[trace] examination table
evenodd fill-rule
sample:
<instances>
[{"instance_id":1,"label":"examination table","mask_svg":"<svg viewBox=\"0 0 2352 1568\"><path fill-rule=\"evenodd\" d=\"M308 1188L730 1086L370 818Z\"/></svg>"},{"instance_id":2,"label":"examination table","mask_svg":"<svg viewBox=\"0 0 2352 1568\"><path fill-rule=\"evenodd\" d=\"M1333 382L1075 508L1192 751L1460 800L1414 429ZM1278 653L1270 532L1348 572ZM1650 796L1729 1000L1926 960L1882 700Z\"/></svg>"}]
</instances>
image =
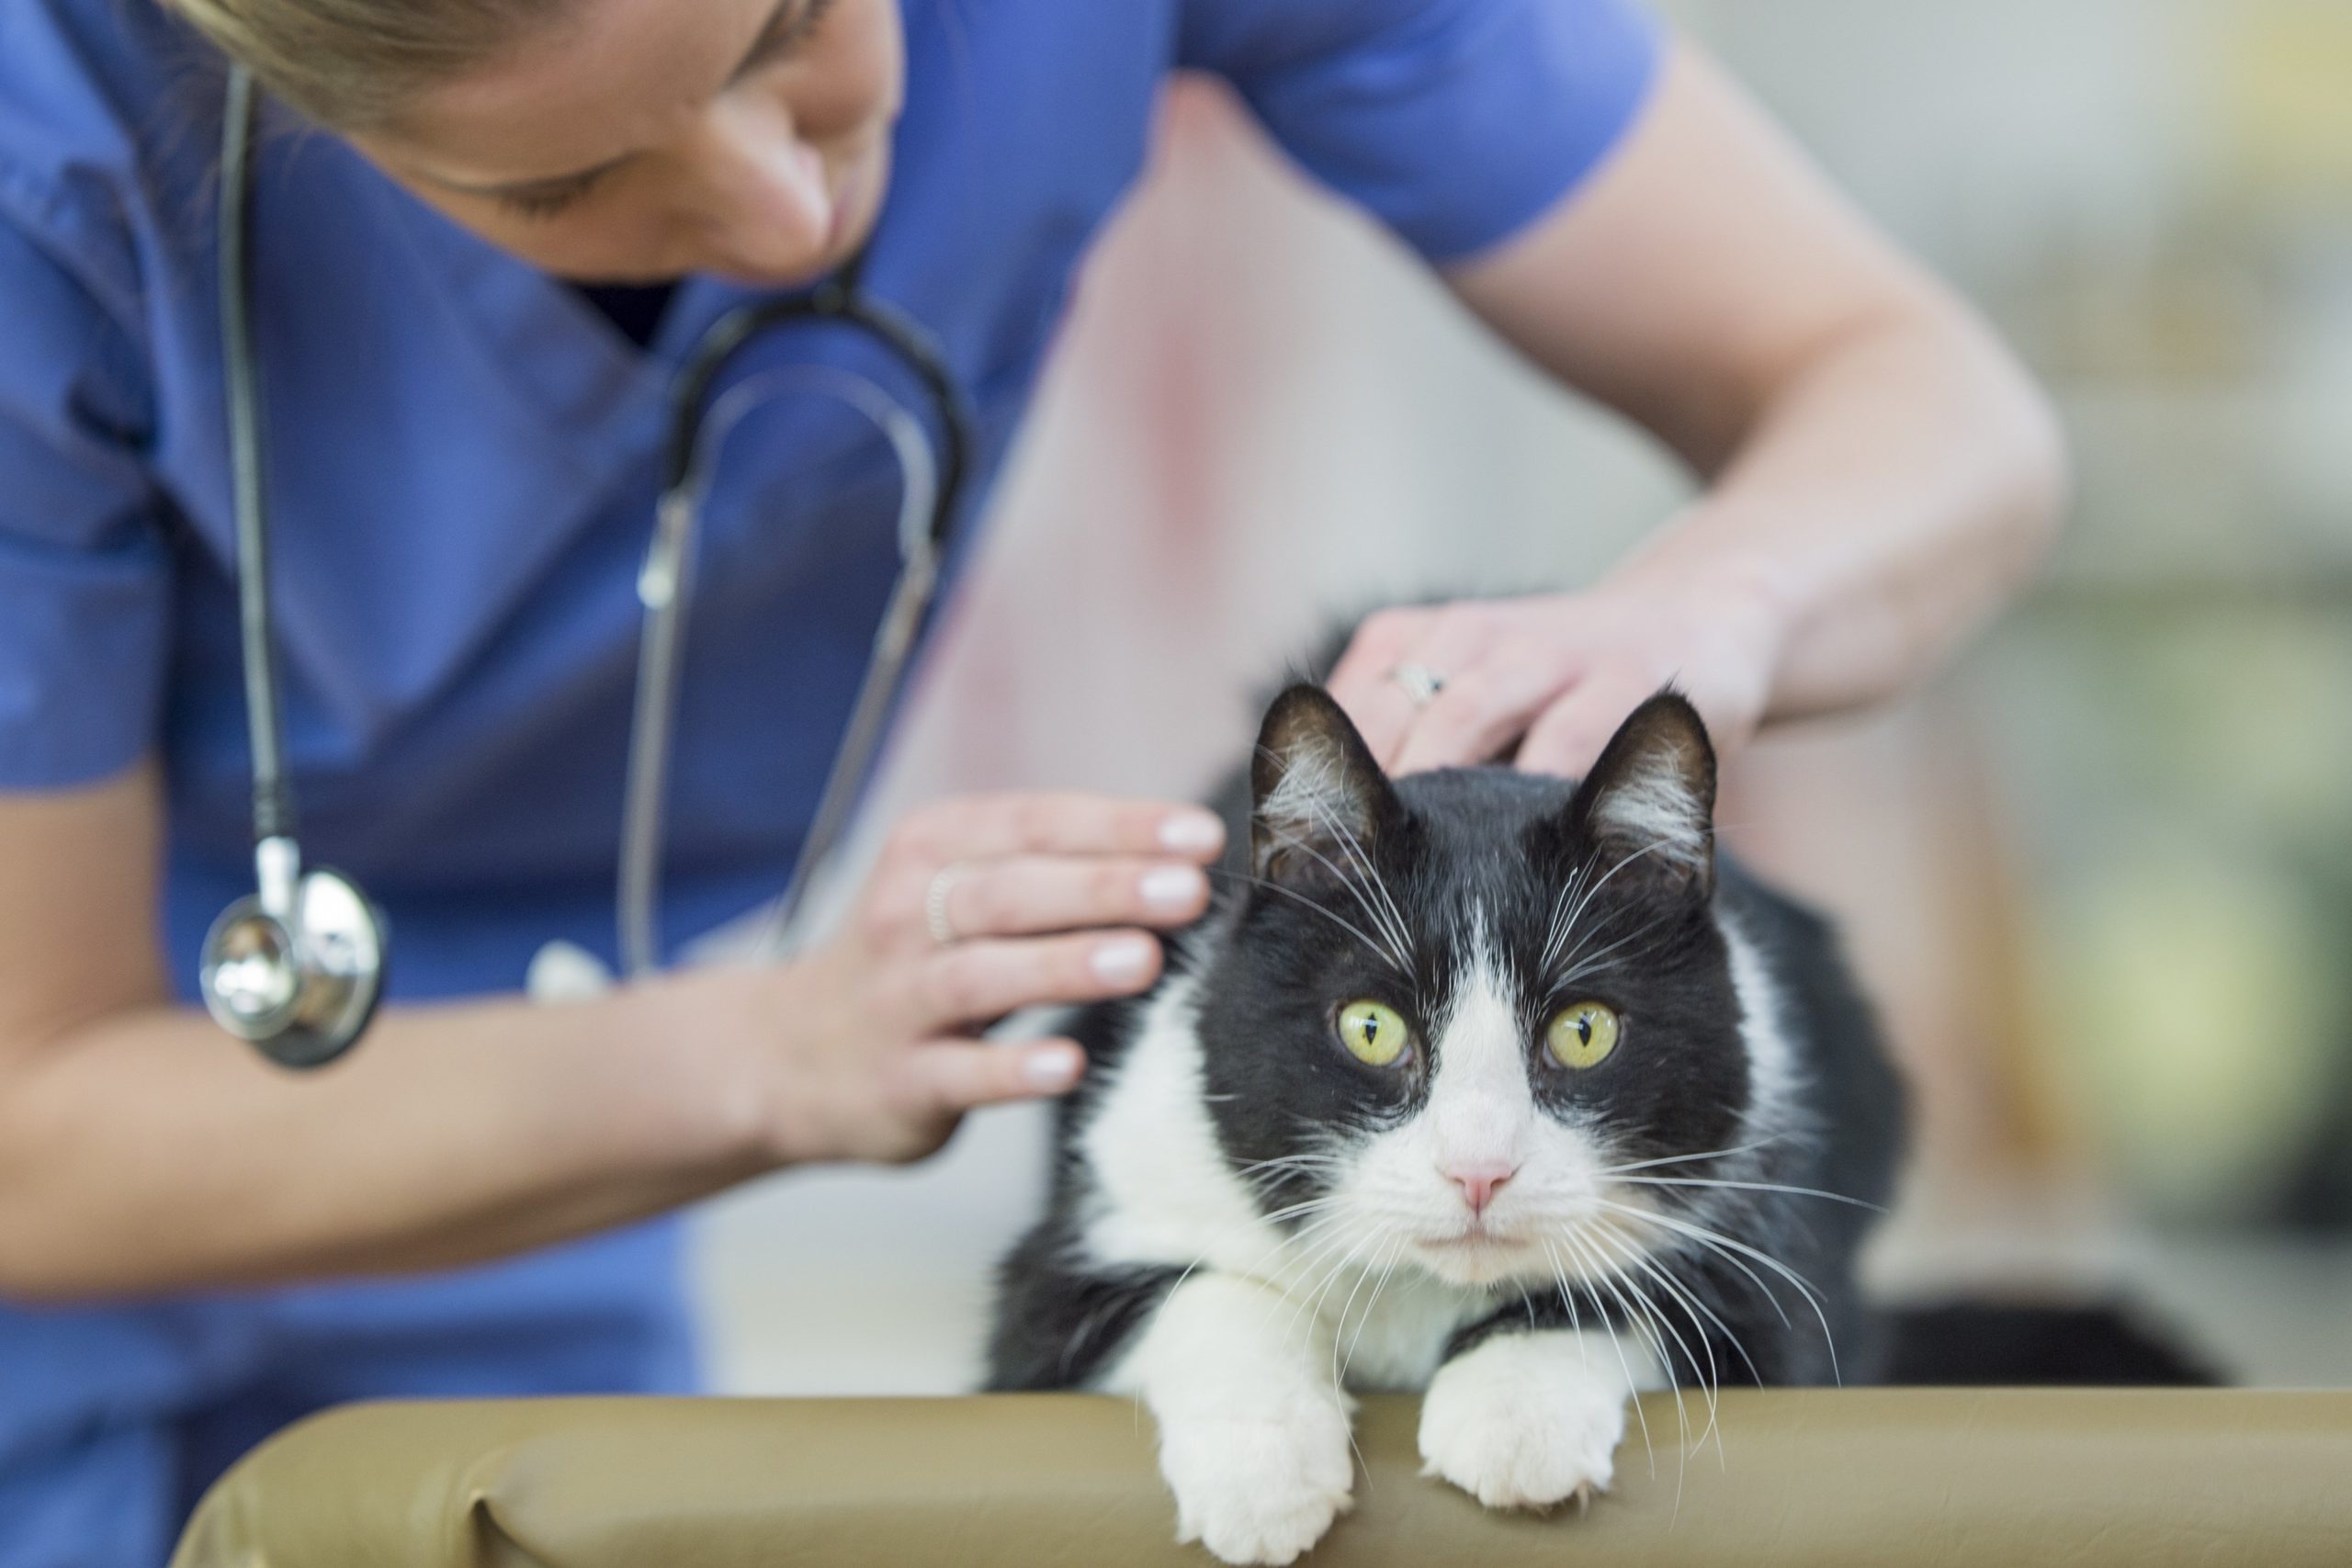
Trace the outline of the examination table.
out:
<instances>
[{"instance_id":1,"label":"examination table","mask_svg":"<svg viewBox=\"0 0 2352 1568\"><path fill-rule=\"evenodd\" d=\"M1172 1506L1153 1468L1151 1423L1132 1403L1073 1394L942 1400L582 1400L376 1404L335 1410L289 1428L247 1457L210 1491L181 1542L173 1568L749 1568L752 1565L1209 1564L1207 1553L1171 1541ZM1721 1400L1719 1433L1684 1448L1671 1395L1644 1400L1656 1471L1635 1424L1618 1455L1616 1489L1589 1506L1540 1517L1488 1514L1464 1495L1417 1473L1414 1399L1368 1398L1357 1426L1363 1460L1353 1509L1306 1561L1310 1568L1415 1564L1796 1568L1970 1568L2352 1565L2352 1392L1935 1390L1729 1392ZM1685 1402L1694 1440L1707 1412L1694 1395Z\"/></svg>"}]
</instances>

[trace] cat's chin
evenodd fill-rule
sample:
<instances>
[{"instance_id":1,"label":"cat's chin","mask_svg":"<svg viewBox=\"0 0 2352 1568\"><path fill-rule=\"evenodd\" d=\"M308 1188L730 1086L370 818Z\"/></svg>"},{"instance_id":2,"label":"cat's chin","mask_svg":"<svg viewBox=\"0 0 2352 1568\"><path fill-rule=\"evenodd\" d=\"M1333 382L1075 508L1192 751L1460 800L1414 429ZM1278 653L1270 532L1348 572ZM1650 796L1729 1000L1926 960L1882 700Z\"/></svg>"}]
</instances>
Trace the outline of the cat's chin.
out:
<instances>
[{"instance_id":1,"label":"cat's chin","mask_svg":"<svg viewBox=\"0 0 2352 1568\"><path fill-rule=\"evenodd\" d=\"M1543 1269L1543 1254L1531 1241L1477 1230L1450 1236L1418 1238L1415 1247L1423 1269L1442 1281L1458 1286L1484 1287Z\"/></svg>"}]
</instances>

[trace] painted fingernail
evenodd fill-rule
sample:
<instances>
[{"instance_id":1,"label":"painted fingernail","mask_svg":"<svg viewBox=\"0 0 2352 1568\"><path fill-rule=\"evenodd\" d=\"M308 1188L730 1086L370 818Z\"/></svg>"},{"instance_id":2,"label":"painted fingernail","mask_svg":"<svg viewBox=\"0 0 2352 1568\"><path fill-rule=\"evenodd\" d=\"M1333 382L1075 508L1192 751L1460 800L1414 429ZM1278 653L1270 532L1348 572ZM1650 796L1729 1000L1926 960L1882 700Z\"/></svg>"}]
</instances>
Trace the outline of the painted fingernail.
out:
<instances>
[{"instance_id":1,"label":"painted fingernail","mask_svg":"<svg viewBox=\"0 0 2352 1568\"><path fill-rule=\"evenodd\" d=\"M1096 947L1091 958L1091 966L1096 976L1104 982L1115 984L1130 982L1140 977L1148 969L1152 960L1152 945L1147 939L1123 937Z\"/></svg>"},{"instance_id":2,"label":"painted fingernail","mask_svg":"<svg viewBox=\"0 0 2352 1568\"><path fill-rule=\"evenodd\" d=\"M1172 815L1162 821L1159 833L1160 841L1167 850L1185 853L1213 852L1221 847L1224 838L1223 824L1213 815L1200 810Z\"/></svg>"},{"instance_id":3,"label":"painted fingernail","mask_svg":"<svg viewBox=\"0 0 2352 1568\"><path fill-rule=\"evenodd\" d=\"M1138 886L1144 904L1156 910L1179 911L1191 908L1201 897L1204 879L1199 870L1187 866L1156 868L1145 874Z\"/></svg>"},{"instance_id":4,"label":"painted fingernail","mask_svg":"<svg viewBox=\"0 0 2352 1568\"><path fill-rule=\"evenodd\" d=\"M1083 1060L1079 1052L1067 1048L1033 1051L1023 1065L1023 1074L1032 1085L1041 1089L1057 1090L1068 1088L1076 1081L1081 1070Z\"/></svg>"}]
</instances>

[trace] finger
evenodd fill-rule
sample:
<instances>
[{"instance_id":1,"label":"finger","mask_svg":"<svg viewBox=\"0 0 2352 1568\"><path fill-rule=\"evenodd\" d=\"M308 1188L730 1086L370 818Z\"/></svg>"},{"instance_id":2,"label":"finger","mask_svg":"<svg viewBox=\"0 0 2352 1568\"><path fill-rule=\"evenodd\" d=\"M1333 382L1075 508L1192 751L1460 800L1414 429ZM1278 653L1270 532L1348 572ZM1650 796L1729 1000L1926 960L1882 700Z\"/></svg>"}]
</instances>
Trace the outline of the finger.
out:
<instances>
[{"instance_id":1,"label":"finger","mask_svg":"<svg viewBox=\"0 0 2352 1568\"><path fill-rule=\"evenodd\" d=\"M1464 604L1456 606L1432 623L1429 635L1396 663L1419 665L1441 682L1439 700L1453 682L1476 666L1503 635L1503 627L1488 605ZM1435 703L1420 704L1391 674L1392 665L1373 702L1386 724L1392 719L1385 746L1374 748L1374 755L1389 773L1396 773L1414 734Z\"/></svg>"},{"instance_id":2,"label":"finger","mask_svg":"<svg viewBox=\"0 0 2352 1568\"><path fill-rule=\"evenodd\" d=\"M1083 857L1020 856L975 863L956 868L944 902L947 924L959 938L1035 934L1116 925L1178 926L1194 919L1206 908L1210 891L1208 878L1200 868L1186 862Z\"/></svg>"},{"instance_id":3,"label":"finger","mask_svg":"<svg viewBox=\"0 0 2352 1568\"><path fill-rule=\"evenodd\" d=\"M959 861L1023 854L1178 855L1202 863L1215 859L1224 846L1224 826L1214 814L1197 806L1075 792L1028 792L956 797L912 813L895 835L897 847L936 866Z\"/></svg>"},{"instance_id":4,"label":"finger","mask_svg":"<svg viewBox=\"0 0 2352 1568\"><path fill-rule=\"evenodd\" d=\"M1390 680L1390 671L1428 637L1434 611L1405 606L1381 611L1361 623L1347 649L1326 682L1328 691L1354 721L1376 758L1392 749L1410 717L1411 707Z\"/></svg>"},{"instance_id":5,"label":"finger","mask_svg":"<svg viewBox=\"0 0 2352 1568\"><path fill-rule=\"evenodd\" d=\"M1601 676L1574 687L1536 718L1521 748L1515 764L1522 771L1580 778L1589 773L1610 739L1634 708L1654 693L1654 682L1624 676Z\"/></svg>"},{"instance_id":6,"label":"finger","mask_svg":"<svg viewBox=\"0 0 2352 1568\"><path fill-rule=\"evenodd\" d=\"M1391 772L1401 774L1442 767L1473 765L1491 761L1525 732L1532 720L1571 682L1555 653L1547 659L1521 645L1506 644L1446 685L1415 718Z\"/></svg>"},{"instance_id":7,"label":"finger","mask_svg":"<svg viewBox=\"0 0 2352 1568\"><path fill-rule=\"evenodd\" d=\"M921 1043L910 1049L906 1061L907 1089L920 1111L952 1116L978 1106L1055 1096L1069 1092L1083 1075L1087 1062L1083 1052L1072 1040L1056 1039L1015 1044L995 1045L955 1040Z\"/></svg>"},{"instance_id":8,"label":"finger","mask_svg":"<svg viewBox=\"0 0 2352 1568\"><path fill-rule=\"evenodd\" d=\"M1031 1006L1087 1001L1140 993L1157 980L1163 962L1159 942L1144 931L1125 931L1059 937L985 940L956 943L920 962L908 998L918 1032L989 1021Z\"/></svg>"}]
</instances>

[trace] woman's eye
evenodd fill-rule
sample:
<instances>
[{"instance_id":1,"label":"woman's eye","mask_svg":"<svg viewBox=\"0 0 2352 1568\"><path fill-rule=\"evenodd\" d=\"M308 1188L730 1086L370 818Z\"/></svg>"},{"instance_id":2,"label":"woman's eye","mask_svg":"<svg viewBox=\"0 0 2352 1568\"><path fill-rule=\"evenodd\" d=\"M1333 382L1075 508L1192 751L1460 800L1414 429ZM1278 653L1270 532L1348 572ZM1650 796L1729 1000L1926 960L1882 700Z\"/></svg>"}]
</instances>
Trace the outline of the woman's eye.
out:
<instances>
[{"instance_id":1,"label":"woman's eye","mask_svg":"<svg viewBox=\"0 0 2352 1568\"><path fill-rule=\"evenodd\" d=\"M526 190L516 195L501 195L498 205L520 219L550 219L578 204L592 186L565 186L561 190Z\"/></svg>"},{"instance_id":2,"label":"woman's eye","mask_svg":"<svg viewBox=\"0 0 2352 1568\"><path fill-rule=\"evenodd\" d=\"M501 207L511 213L526 219L542 220L551 219L576 205L594 189L596 181L591 178L548 189L503 194L497 198Z\"/></svg>"},{"instance_id":3,"label":"woman's eye","mask_svg":"<svg viewBox=\"0 0 2352 1568\"><path fill-rule=\"evenodd\" d=\"M1340 1010L1335 1025L1341 1042L1355 1057L1373 1066L1389 1066L1401 1060L1410 1042L1410 1032L1400 1013L1376 1001L1357 1000Z\"/></svg>"},{"instance_id":4,"label":"woman's eye","mask_svg":"<svg viewBox=\"0 0 2352 1568\"><path fill-rule=\"evenodd\" d=\"M1585 1000L1572 1005L1556 1013L1546 1029L1546 1049L1555 1061L1564 1067L1581 1071L1596 1066L1613 1054L1623 1031L1619 1016L1603 1003Z\"/></svg>"}]
</instances>

